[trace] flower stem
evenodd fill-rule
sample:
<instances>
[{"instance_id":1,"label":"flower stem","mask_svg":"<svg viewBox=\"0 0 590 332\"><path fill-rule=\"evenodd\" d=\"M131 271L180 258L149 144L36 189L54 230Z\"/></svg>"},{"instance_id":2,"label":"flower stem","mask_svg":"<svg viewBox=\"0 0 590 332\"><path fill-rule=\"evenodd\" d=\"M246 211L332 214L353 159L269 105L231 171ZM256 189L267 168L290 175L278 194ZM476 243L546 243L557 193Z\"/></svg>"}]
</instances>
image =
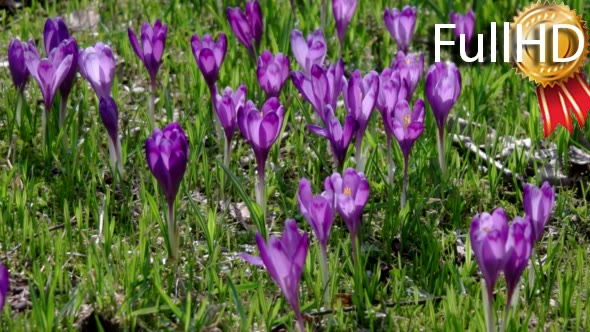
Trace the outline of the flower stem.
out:
<instances>
[{"instance_id":1,"label":"flower stem","mask_svg":"<svg viewBox=\"0 0 590 332\"><path fill-rule=\"evenodd\" d=\"M330 308L330 299L329 278L328 263L327 250L326 246L320 244L320 254L322 275L324 292L324 302L325 308Z\"/></svg>"},{"instance_id":2,"label":"flower stem","mask_svg":"<svg viewBox=\"0 0 590 332\"><path fill-rule=\"evenodd\" d=\"M296 312L297 320L297 327L300 332L302 332L306 331L305 326L304 320L302 315L299 311L297 314Z\"/></svg>"},{"instance_id":3,"label":"flower stem","mask_svg":"<svg viewBox=\"0 0 590 332\"><path fill-rule=\"evenodd\" d=\"M508 320L510 308L511 308L512 296L513 296L512 291L509 291L508 293L507 302L504 311L503 319L500 325L500 332L504 332Z\"/></svg>"},{"instance_id":4,"label":"flower stem","mask_svg":"<svg viewBox=\"0 0 590 332\"><path fill-rule=\"evenodd\" d=\"M261 208L264 224L266 221L266 209L265 186L265 163L261 160L257 160L257 166L258 170L256 187L255 192L256 201ZM264 225L259 225L262 226Z\"/></svg>"},{"instance_id":5,"label":"flower stem","mask_svg":"<svg viewBox=\"0 0 590 332\"><path fill-rule=\"evenodd\" d=\"M156 100L155 93L156 88L155 86L155 82L151 82L150 86L149 103L148 101L149 113L149 117L150 125L153 129L155 126L155 98Z\"/></svg>"},{"instance_id":6,"label":"flower stem","mask_svg":"<svg viewBox=\"0 0 590 332\"><path fill-rule=\"evenodd\" d=\"M59 127L62 128L64 124L66 116L67 108L67 96L62 96L60 102L60 106L59 123Z\"/></svg>"},{"instance_id":7,"label":"flower stem","mask_svg":"<svg viewBox=\"0 0 590 332\"><path fill-rule=\"evenodd\" d=\"M178 258L179 247L178 238L178 229L175 224L174 201L168 203L168 233L170 248L170 255L172 259L176 261Z\"/></svg>"},{"instance_id":8,"label":"flower stem","mask_svg":"<svg viewBox=\"0 0 590 332\"><path fill-rule=\"evenodd\" d=\"M484 279L480 282L482 283L482 296L484 308L484 315L486 326L486 332L495 332L495 325L493 313L493 288L488 288Z\"/></svg>"},{"instance_id":9,"label":"flower stem","mask_svg":"<svg viewBox=\"0 0 590 332\"><path fill-rule=\"evenodd\" d=\"M408 181L408 167L409 161L408 163L409 156L404 156L404 162L403 181L401 197L401 209L405 208L406 202L406 193Z\"/></svg>"},{"instance_id":10,"label":"flower stem","mask_svg":"<svg viewBox=\"0 0 590 332\"><path fill-rule=\"evenodd\" d=\"M224 165L227 167L225 168L229 168L230 163L231 145L231 140L224 136L225 137L224 146Z\"/></svg>"},{"instance_id":11,"label":"flower stem","mask_svg":"<svg viewBox=\"0 0 590 332\"><path fill-rule=\"evenodd\" d=\"M357 135L355 141L355 147L356 151L355 154L356 164L356 168L357 172L363 172L364 170L364 164L362 156L362 142L364 134L361 134L357 132Z\"/></svg>"},{"instance_id":12,"label":"flower stem","mask_svg":"<svg viewBox=\"0 0 590 332\"><path fill-rule=\"evenodd\" d=\"M439 163L443 176L446 175L445 151L444 140L444 128L439 126L438 131L438 145Z\"/></svg>"},{"instance_id":13,"label":"flower stem","mask_svg":"<svg viewBox=\"0 0 590 332\"><path fill-rule=\"evenodd\" d=\"M46 143L47 122L47 115L48 111L47 110L43 110L42 113L42 143L44 147Z\"/></svg>"},{"instance_id":14,"label":"flower stem","mask_svg":"<svg viewBox=\"0 0 590 332\"><path fill-rule=\"evenodd\" d=\"M387 138L388 158L388 181L390 186L393 186L395 166L393 161L392 142L392 137L388 133Z\"/></svg>"},{"instance_id":15,"label":"flower stem","mask_svg":"<svg viewBox=\"0 0 590 332\"><path fill-rule=\"evenodd\" d=\"M122 157L121 146L121 141L119 137L117 137L116 145L115 146L115 150L117 162L118 169L120 177L123 178L124 174L124 170Z\"/></svg>"},{"instance_id":16,"label":"flower stem","mask_svg":"<svg viewBox=\"0 0 590 332\"><path fill-rule=\"evenodd\" d=\"M22 102L23 104L24 94L21 92L19 92L18 96L16 112L16 121L19 128L20 128L21 122Z\"/></svg>"}]
</instances>

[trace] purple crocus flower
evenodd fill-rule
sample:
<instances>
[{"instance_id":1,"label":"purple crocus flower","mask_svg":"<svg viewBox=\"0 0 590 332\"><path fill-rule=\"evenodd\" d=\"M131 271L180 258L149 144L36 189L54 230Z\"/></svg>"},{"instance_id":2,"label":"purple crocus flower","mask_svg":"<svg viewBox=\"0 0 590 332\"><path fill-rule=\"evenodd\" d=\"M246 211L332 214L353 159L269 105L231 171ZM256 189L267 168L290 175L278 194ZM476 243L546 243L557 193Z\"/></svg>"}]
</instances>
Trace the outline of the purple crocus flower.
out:
<instances>
[{"instance_id":1,"label":"purple crocus flower","mask_svg":"<svg viewBox=\"0 0 590 332\"><path fill-rule=\"evenodd\" d=\"M152 137L148 138L145 146L148 165L151 171L162 187L168 204L172 205L176 197L180 183L185 172L188 158L189 150L188 142L184 132L176 121L166 126L163 130L155 128Z\"/></svg>"},{"instance_id":2,"label":"purple crocus flower","mask_svg":"<svg viewBox=\"0 0 590 332\"><path fill-rule=\"evenodd\" d=\"M65 23L61 17L57 17L53 18L49 18L45 21L43 37L46 54L50 54L52 50L56 48L61 42L70 38L70 35L67 27Z\"/></svg>"},{"instance_id":3,"label":"purple crocus flower","mask_svg":"<svg viewBox=\"0 0 590 332\"><path fill-rule=\"evenodd\" d=\"M360 227L363 210L368 201L370 191L368 182L363 173L358 172L351 168L348 168L341 177L339 173L335 173L326 179L324 184L326 192L325 195L329 200L334 202L336 210L342 218L346 225L351 235L351 240L355 257L358 253L356 243L357 237L360 237Z\"/></svg>"},{"instance_id":4,"label":"purple crocus flower","mask_svg":"<svg viewBox=\"0 0 590 332\"><path fill-rule=\"evenodd\" d=\"M76 40L71 37L64 41L50 52L50 57L54 58L57 63L67 56L72 56L72 64L69 69L59 88L61 96L60 113L60 127L65 120L66 114L67 101L75 80L78 69L78 46ZM59 46L63 45L63 47Z\"/></svg>"},{"instance_id":5,"label":"purple crocus flower","mask_svg":"<svg viewBox=\"0 0 590 332\"><path fill-rule=\"evenodd\" d=\"M289 58L281 53L277 53L275 57L269 50L263 51L258 60L257 69L257 77L259 84L266 94L267 98L278 97L283 86L289 76L290 68L290 63Z\"/></svg>"},{"instance_id":6,"label":"purple crocus flower","mask_svg":"<svg viewBox=\"0 0 590 332\"><path fill-rule=\"evenodd\" d=\"M167 24L162 24L160 19L157 19L152 27L147 21L142 24L140 37L141 39L141 48L136 35L132 29L128 27L128 35L131 46L138 57L143 63L148 72L152 90L155 90L157 72L161 64L167 37Z\"/></svg>"},{"instance_id":7,"label":"purple crocus flower","mask_svg":"<svg viewBox=\"0 0 590 332\"><path fill-rule=\"evenodd\" d=\"M333 220L333 210L332 203L325 197L321 195L313 195L311 189L311 184L306 178L302 178L300 181L298 193L298 206L300 211L308 223L312 228L322 248L326 248L328 243L329 235Z\"/></svg>"},{"instance_id":8,"label":"purple crocus flower","mask_svg":"<svg viewBox=\"0 0 590 332\"><path fill-rule=\"evenodd\" d=\"M526 218L515 217L510 227L505 247L505 259L503 268L508 292L507 303L507 307L509 307L515 290L519 280L527 265L532 252L533 240L533 228L529 219L528 215Z\"/></svg>"},{"instance_id":9,"label":"purple crocus flower","mask_svg":"<svg viewBox=\"0 0 590 332\"><path fill-rule=\"evenodd\" d=\"M264 187L265 167L266 160L271 147L277 139L283 125L284 115L284 108L276 97L271 97L265 102L260 111L256 107L253 102L249 100L244 107L238 110L238 125L243 136L247 140L254 152L257 164L258 172L258 181L256 190L255 190L257 202L264 211L265 207Z\"/></svg>"},{"instance_id":10,"label":"purple crocus flower","mask_svg":"<svg viewBox=\"0 0 590 332\"><path fill-rule=\"evenodd\" d=\"M229 156L231 152L231 140L237 128L237 112L244 107L246 99L246 86L242 83L235 92L230 87L226 87L223 92L223 95L216 94L215 104L216 102L215 110L220 123L223 128L225 136L225 143L224 164L229 168Z\"/></svg>"},{"instance_id":11,"label":"purple crocus flower","mask_svg":"<svg viewBox=\"0 0 590 332\"><path fill-rule=\"evenodd\" d=\"M424 103L422 99L417 100L412 111L411 112L408 102L404 99L397 101L393 114L390 111L387 115L387 119L389 124L387 127L391 128L393 136L395 137L398 142L404 158L404 167L403 182L401 200L401 207L403 208L406 203L406 192L408 180L408 167L410 151L414 143L422 133L424 129Z\"/></svg>"},{"instance_id":12,"label":"purple crocus flower","mask_svg":"<svg viewBox=\"0 0 590 332\"><path fill-rule=\"evenodd\" d=\"M405 54L399 50L392 64L392 68L399 71L400 78L406 83L407 90L406 99L410 101L424 72L424 56L421 52L419 55L413 53Z\"/></svg>"},{"instance_id":13,"label":"purple crocus flower","mask_svg":"<svg viewBox=\"0 0 590 332\"><path fill-rule=\"evenodd\" d=\"M465 34L465 49L469 50L470 43L475 31L475 16L473 10L470 9L464 16L460 13L456 13L453 11L450 12L450 23L455 25L454 33L456 38L460 38L461 35Z\"/></svg>"},{"instance_id":14,"label":"purple crocus flower","mask_svg":"<svg viewBox=\"0 0 590 332\"><path fill-rule=\"evenodd\" d=\"M120 140L118 134L118 108L114 99L110 96L106 98L100 97L99 100L99 114L102 122L108 134L109 139L108 141L111 163L111 167L114 173L116 167L118 167L119 174L123 175L124 171L123 166L121 146Z\"/></svg>"},{"instance_id":15,"label":"purple crocus flower","mask_svg":"<svg viewBox=\"0 0 590 332\"><path fill-rule=\"evenodd\" d=\"M227 49L227 41L225 33L221 33L216 43L210 35L206 33L201 40L196 34L192 36L191 41L192 52L198 66L205 80L211 91L214 91L214 86L219 74L219 71L225 57Z\"/></svg>"},{"instance_id":16,"label":"purple crocus flower","mask_svg":"<svg viewBox=\"0 0 590 332\"><path fill-rule=\"evenodd\" d=\"M229 7L227 9L227 16L232 30L240 42L246 47L250 54L254 57L256 56L256 49L259 47L262 35L262 12L258 0L253 1L246 1L245 12L244 12L238 7L233 8Z\"/></svg>"},{"instance_id":17,"label":"purple crocus flower","mask_svg":"<svg viewBox=\"0 0 590 332\"><path fill-rule=\"evenodd\" d=\"M548 182L544 182L540 188L528 183L524 185L523 196L523 205L526 216L529 217L532 224L533 237L533 241L537 242L541 240L545 226L550 217L555 198L555 190Z\"/></svg>"},{"instance_id":18,"label":"purple crocus flower","mask_svg":"<svg viewBox=\"0 0 590 332\"><path fill-rule=\"evenodd\" d=\"M291 47L296 60L299 64L305 76L308 77L311 75L311 69L314 64L321 65L323 64L327 50L327 44L323 33L321 29L316 29L313 33L309 34L306 41L301 31L297 30L293 30L291 33Z\"/></svg>"},{"instance_id":19,"label":"purple crocus flower","mask_svg":"<svg viewBox=\"0 0 590 332\"><path fill-rule=\"evenodd\" d=\"M442 172L446 174L446 169L444 157L444 126L450 111L456 102L460 94L462 85L460 72L456 66L452 63L447 65L442 62L438 62L430 66L426 76L425 93L437 123L439 138L438 142L439 156L439 161Z\"/></svg>"},{"instance_id":20,"label":"purple crocus flower","mask_svg":"<svg viewBox=\"0 0 590 332\"><path fill-rule=\"evenodd\" d=\"M174 122L166 126L163 130L154 127L153 135L146 140L145 148L147 163L152 173L159 183L164 192L168 207L168 241L171 250L170 252L172 259L177 259L179 243L178 238L178 229L175 224L174 213L174 201L178 192L179 186L186 169L189 151L188 141L183 130L178 123Z\"/></svg>"},{"instance_id":21,"label":"purple crocus flower","mask_svg":"<svg viewBox=\"0 0 590 332\"><path fill-rule=\"evenodd\" d=\"M342 46L347 28L351 21L354 14L356 10L357 4L357 0L332 0L332 8L333 14L336 24L336 28L338 37L340 44L340 53L342 56Z\"/></svg>"},{"instance_id":22,"label":"purple crocus flower","mask_svg":"<svg viewBox=\"0 0 590 332\"><path fill-rule=\"evenodd\" d=\"M55 49L51 52L48 58L41 59L36 49L32 45L25 52L26 65L29 72L37 82L43 96L46 112L50 111L53 101L58 89L68 74L70 69L73 64L73 54L67 54L66 44L62 43Z\"/></svg>"},{"instance_id":23,"label":"purple crocus flower","mask_svg":"<svg viewBox=\"0 0 590 332\"><path fill-rule=\"evenodd\" d=\"M339 119L335 115L331 105L326 105L325 111L323 112L324 116L325 128L313 125L309 125L307 126L309 130L318 135L327 138L329 141L333 156L337 166L341 168L344 164L345 158L351 141L356 128L357 123L351 114L347 114L344 121L344 125L341 124Z\"/></svg>"},{"instance_id":24,"label":"purple crocus flower","mask_svg":"<svg viewBox=\"0 0 590 332\"><path fill-rule=\"evenodd\" d=\"M330 105L332 109L336 109L338 98L343 88L344 80L344 68L342 59L339 59L337 63L332 65L327 69L316 64L312 66L310 78L307 78L304 73L295 71L291 72L291 79L294 85L305 99L311 104L322 121L325 122L325 117L324 113L326 105Z\"/></svg>"},{"instance_id":25,"label":"purple crocus flower","mask_svg":"<svg viewBox=\"0 0 590 332\"><path fill-rule=\"evenodd\" d=\"M26 65L25 53L28 49L36 53L35 45L33 39L31 39L27 42L22 42L18 39L12 38L9 43L8 48L8 58L9 68L13 82L19 94L22 94L29 77L29 72Z\"/></svg>"},{"instance_id":26,"label":"purple crocus flower","mask_svg":"<svg viewBox=\"0 0 590 332\"><path fill-rule=\"evenodd\" d=\"M0 261L0 312L2 311L4 307L5 301L9 288L9 275L8 270Z\"/></svg>"},{"instance_id":27,"label":"purple crocus flower","mask_svg":"<svg viewBox=\"0 0 590 332\"><path fill-rule=\"evenodd\" d=\"M386 134L389 140L392 132L389 121L387 119L387 114L393 112L398 100L406 99L407 91L407 87L406 82L401 80L399 70L386 67L384 68L379 77L379 91L375 106L381 114L385 128Z\"/></svg>"},{"instance_id":28,"label":"purple crocus flower","mask_svg":"<svg viewBox=\"0 0 590 332\"><path fill-rule=\"evenodd\" d=\"M489 301L491 302L495 285L500 272L503 268L505 259L505 249L509 231L506 215L503 209L497 208L491 215L486 212L473 217L470 227L470 238L472 250L474 254L479 267L485 280Z\"/></svg>"},{"instance_id":29,"label":"purple crocus flower","mask_svg":"<svg viewBox=\"0 0 590 332\"><path fill-rule=\"evenodd\" d=\"M110 47L99 41L94 47L89 47L80 51L79 54L79 66L81 75L89 82L97 95L98 99L103 98L107 99L111 94L111 90L114 76L115 66L115 59Z\"/></svg>"},{"instance_id":30,"label":"purple crocus flower","mask_svg":"<svg viewBox=\"0 0 590 332\"><path fill-rule=\"evenodd\" d=\"M364 169L364 161L362 155L362 140L372 113L375 106L379 91L379 74L374 71L369 72L363 79L359 70L357 68L353 73L348 84L345 79L342 86L342 91L344 99L344 103L349 114L351 114L357 123L355 143L356 147L356 156L357 168L359 171Z\"/></svg>"},{"instance_id":31,"label":"purple crocus flower","mask_svg":"<svg viewBox=\"0 0 590 332\"><path fill-rule=\"evenodd\" d=\"M267 243L259 232L256 235L256 241L261 257L257 257L243 253L239 254L243 259L252 264L258 266L264 266L272 278L278 285L289 304L295 313L298 323L300 331L305 331L304 321L300 309L298 291L302 272L307 256L309 243L307 233L300 234L294 219L286 219L285 226L281 239L271 235Z\"/></svg>"},{"instance_id":32,"label":"purple crocus flower","mask_svg":"<svg viewBox=\"0 0 590 332\"><path fill-rule=\"evenodd\" d=\"M384 21L386 26L397 45L399 50L405 53L408 49L413 37L416 23L416 8L406 5L401 11L396 8L390 9L386 8L384 12Z\"/></svg>"}]
</instances>

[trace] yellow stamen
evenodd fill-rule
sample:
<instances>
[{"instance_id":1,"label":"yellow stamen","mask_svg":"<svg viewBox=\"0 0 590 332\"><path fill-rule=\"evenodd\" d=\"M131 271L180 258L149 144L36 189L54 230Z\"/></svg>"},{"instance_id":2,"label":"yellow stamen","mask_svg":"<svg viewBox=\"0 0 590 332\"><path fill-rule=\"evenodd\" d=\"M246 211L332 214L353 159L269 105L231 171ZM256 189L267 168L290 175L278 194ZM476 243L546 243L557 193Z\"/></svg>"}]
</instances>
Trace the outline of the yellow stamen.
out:
<instances>
[{"instance_id":1,"label":"yellow stamen","mask_svg":"<svg viewBox=\"0 0 590 332\"><path fill-rule=\"evenodd\" d=\"M407 128L409 126L411 119L409 114L405 114L403 115L404 121L404 127Z\"/></svg>"},{"instance_id":2,"label":"yellow stamen","mask_svg":"<svg viewBox=\"0 0 590 332\"><path fill-rule=\"evenodd\" d=\"M486 233L489 233L491 230L489 227L485 226L481 229Z\"/></svg>"},{"instance_id":3,"label":"yellow stamen","mask_svg":"<svg viewBox=\"0 0 590 332\"><path fill-rule=\"evenodd\" d=\"M352 195L351 188L349 187L345 187L343 191L344 194L350 196Z\"/></svg>"}]
</instances>

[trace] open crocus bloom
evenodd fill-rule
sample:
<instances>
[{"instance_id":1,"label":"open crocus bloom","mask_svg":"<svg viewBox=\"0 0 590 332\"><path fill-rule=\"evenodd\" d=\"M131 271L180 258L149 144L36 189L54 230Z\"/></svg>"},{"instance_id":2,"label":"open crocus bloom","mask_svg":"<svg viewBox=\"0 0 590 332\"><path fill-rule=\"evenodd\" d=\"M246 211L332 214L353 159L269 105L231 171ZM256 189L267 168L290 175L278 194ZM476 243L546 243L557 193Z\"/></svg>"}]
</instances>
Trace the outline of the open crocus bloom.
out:
<instances>
[{"instance_id":1,"label":"open crocus bloom","mask_svg":"<svg viewBox=\"0 0 590 332\"><path fill-rule=\"evenodd\" d=\"M324 35L321 29L316 29L313 33L309 34L306 41L301 31L297 30L293 30L291 33L291 46L296 60L299 64L305 76L308 77L311 75L311 69L314 64L322 65L326 56L327 48Z\"/></svg>"},{"instance_id":2,"label":"open crocus bloom","mask_svg":"<svg viewBox=\"0 0 590 332\"><path fill-rule=\"evenodd\" d=\"M89 47L79 52L79 64L80 72L85 79L90 83L99 98L108 98L111 94L111 90L114 77L115 63L114 56L110 47L100 42L99 42L93 47Z\"/></svg>"}]
</instances>

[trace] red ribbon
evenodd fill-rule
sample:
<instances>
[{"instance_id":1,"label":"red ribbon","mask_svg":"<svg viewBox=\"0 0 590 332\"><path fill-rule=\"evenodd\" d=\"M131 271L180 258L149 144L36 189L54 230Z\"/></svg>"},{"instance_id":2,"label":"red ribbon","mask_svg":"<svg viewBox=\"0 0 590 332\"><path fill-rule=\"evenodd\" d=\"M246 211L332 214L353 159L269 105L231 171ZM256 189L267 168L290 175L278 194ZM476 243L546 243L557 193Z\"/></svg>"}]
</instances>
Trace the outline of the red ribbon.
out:
<instances>
[{"instance_id":1,"label":"red ribbon","mask_svg":"<svg viewBox=\"0 0 590 332\"><path fill-rule=\"evenodd\" d=\"M576 117L579 127L583 129L590 107L590 87L582 75L579 73L565 82L558 82L552 87L537 87L537 95L544 124L544 135L546 139L560 123L565 128L571 133L573 132L572 118L569 111L571 109Z\"/></svg>"}]
</instances>

